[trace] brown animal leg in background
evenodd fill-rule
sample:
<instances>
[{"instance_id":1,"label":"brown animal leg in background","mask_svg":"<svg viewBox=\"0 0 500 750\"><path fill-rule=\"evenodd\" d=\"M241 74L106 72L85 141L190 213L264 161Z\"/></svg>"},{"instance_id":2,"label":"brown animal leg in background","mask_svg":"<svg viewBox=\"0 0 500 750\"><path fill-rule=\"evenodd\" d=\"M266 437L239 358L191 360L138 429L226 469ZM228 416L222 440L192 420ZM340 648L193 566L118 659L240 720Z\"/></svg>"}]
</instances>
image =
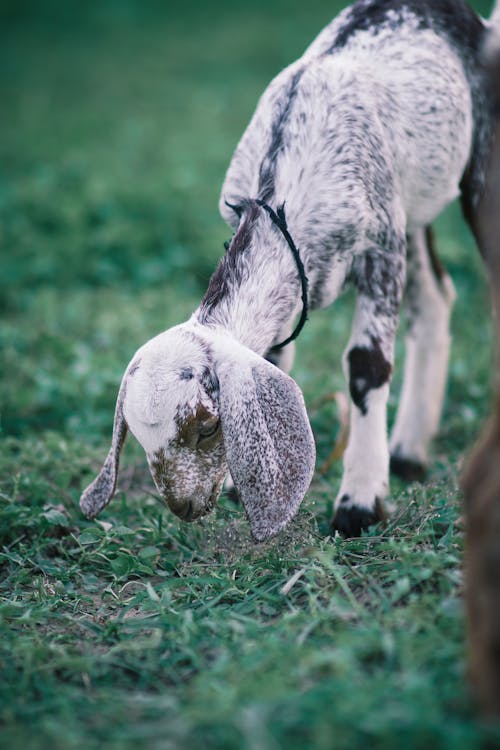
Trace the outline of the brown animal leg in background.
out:
<instances>
[{"instance_id":1,"label":"brown animal leg in background","mask_svg":"<svg viewBox=\"0 0 500 750\"><path fill-rule=\"evenodd\" d=\"M500 716L500 401L497 395L494 415L484 431L470 458L462 481L465 494L466 526L466 586L469 650L469 675L480 709L487 715Z\"/></svg>"},{"instance_id":2,"label":"brown animal leg in background","mask_svg":"<svg viewBox=\"0 0 500 750\"><path fill-rule=\"evenodd\" d=\"M466 536L466 599L468 622L469 660L469 676L480 711L487 716L500 718L500 385L499 381L500 335L500 88L500 58L492 70L493 91L496 101L497 127L488 180L488 188L477 215L480 244L489 270L493 305L495 315L496 367L494 408L492 418L484 430L468 461L462 480L465 498Z\"/></svg>"}]
</instances>

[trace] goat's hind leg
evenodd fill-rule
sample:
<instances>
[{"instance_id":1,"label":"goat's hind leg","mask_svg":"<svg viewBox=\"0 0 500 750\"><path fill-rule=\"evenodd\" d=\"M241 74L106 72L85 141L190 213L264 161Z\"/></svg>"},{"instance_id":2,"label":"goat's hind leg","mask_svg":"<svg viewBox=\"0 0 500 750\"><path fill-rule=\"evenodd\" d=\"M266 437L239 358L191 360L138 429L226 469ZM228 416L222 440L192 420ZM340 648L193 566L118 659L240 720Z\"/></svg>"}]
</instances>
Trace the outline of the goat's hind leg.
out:
<instances>
[{"instance_id":1,"label":"goat's hind leg","mask_svg":"<svg viewBox=\"0 0 500 750\"><path fill-rule=\"evenodd\" d=\"M422 479L425 474L428 446L438 429L446 385L450 343L449 324L455 293L452 281L440 263L434 251L430 228L417 231L407 238L407 285L405 301L408 321L408 329L406 339L406 354L403 384L397 416L390 440L391 471L406 479Z\"/></svg>"}]
</instances>

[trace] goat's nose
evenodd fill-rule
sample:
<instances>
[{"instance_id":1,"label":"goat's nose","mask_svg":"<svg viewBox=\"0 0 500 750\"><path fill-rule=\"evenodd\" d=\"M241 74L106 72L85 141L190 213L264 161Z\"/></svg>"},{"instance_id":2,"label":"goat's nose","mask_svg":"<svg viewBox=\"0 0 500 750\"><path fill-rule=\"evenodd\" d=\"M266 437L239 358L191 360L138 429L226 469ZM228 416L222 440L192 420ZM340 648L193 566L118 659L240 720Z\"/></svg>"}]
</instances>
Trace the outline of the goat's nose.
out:
<instances>
[{"instance_id":1,"label":"goat's nose","mask_svg":"<svg viewBox=\"0 0 500 750\"><path fill-rule=\"evenodd\" d=\"M175 504L171 502L168 503L170 509L180 519L187 522L193 521L205 514L208 511L200 505L199 500L193 499L192 496L181 500L177 500Z\"/></svg>"},{"instance_id":2,"label":"goat's nose","mask_svg":"<svg viewBox=\"0 0 500 750\"><path fill-rule=\"evenodd\" d=\"M185 521L189 521L193 514L193 504L191 500L188 500L180 507L177 513L178 517Z\"/></svg>"},{"instance_id":3,"label":"goat's nose","mask_svg":"<svg viewBox=\"0 0 500 750\"><path fill-rule=\"evenodd\" d=\"M165 497L169 508L176 516L183 520L190 520L193 510L193 504L191 499L176 499L174 502L171 497Z\"/></svg>"}]
</instances>

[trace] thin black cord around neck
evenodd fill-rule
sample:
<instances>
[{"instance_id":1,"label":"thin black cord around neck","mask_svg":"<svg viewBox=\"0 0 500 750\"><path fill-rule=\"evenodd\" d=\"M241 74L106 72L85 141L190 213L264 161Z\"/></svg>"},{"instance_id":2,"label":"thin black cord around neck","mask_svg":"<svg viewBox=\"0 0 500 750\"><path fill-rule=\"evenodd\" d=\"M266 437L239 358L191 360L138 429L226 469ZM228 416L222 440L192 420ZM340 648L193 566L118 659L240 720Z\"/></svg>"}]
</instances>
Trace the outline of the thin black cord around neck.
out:
<instances>
[{"instance_id":1,"label":"thin black cord around neck","mask_svg":"<svg viewBox=\"0 0 500 750\"><path fill-rule=\"evenodd\" d=\"M308 313L308 280L300 254L288 230L285 214L284 205L278 207L276 212L266 203L260 199L255 202L266 211L275 225L276 225L283 235L291 251L296 264L300 279L301 285L302 313L299 320L295 328L289 337L279 344L272 346L271 351L280 350L297 338L301 331L307 319Z\"/></svg>"}]
</instances>

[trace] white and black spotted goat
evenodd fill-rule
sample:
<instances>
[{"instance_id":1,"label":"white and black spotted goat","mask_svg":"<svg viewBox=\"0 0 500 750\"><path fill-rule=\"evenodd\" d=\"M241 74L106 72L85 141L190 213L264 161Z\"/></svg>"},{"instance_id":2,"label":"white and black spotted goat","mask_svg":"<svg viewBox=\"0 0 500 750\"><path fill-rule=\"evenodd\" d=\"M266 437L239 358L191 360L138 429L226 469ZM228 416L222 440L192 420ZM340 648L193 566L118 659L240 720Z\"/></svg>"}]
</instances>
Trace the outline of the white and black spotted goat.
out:
<instances>
[{"instance_id":1,"label":"white and black spotted goat","mask_svg":"<svg viewBox=\"0 0 500 750\"><path fill-rule=\"evenodd\" d=\"M120 452L128 427L144 448L158 489L176 515L190 521L207 513L215 503L229 469L257 541L275 535L295 513L312 479L315 457L314 443L300 390L285 372L291 367L294 343L277 350L276 345L290 335L295 317L302 310L307 274L309 308L329 306L349 284L357 290L353 329L343 362L352 400L349 439L332 527L353 536L382 517L390 464L396 473L414 476L423 473L430 440L437 430L445 386L449 345L449 319L454 296L453 284L439 263L431 243L430 223L461 192L465 215L473 230L477 207L483 191L485 163L491 136L488 96L480 64L480 50L486 26L462 0L362 0L342 12L310 46L302 57L279 74L266 89L235 153L223 185L220 210L235 232L201 303L189 321L159 335L140 348L125 372L118 396L111 450L99 475L82 495L81 508L91 518L105 507L115 490ZM401 403L388 448L386 410L398 319L404 290L408 319L407 352Z\"/></svg>"}]
</instances>

